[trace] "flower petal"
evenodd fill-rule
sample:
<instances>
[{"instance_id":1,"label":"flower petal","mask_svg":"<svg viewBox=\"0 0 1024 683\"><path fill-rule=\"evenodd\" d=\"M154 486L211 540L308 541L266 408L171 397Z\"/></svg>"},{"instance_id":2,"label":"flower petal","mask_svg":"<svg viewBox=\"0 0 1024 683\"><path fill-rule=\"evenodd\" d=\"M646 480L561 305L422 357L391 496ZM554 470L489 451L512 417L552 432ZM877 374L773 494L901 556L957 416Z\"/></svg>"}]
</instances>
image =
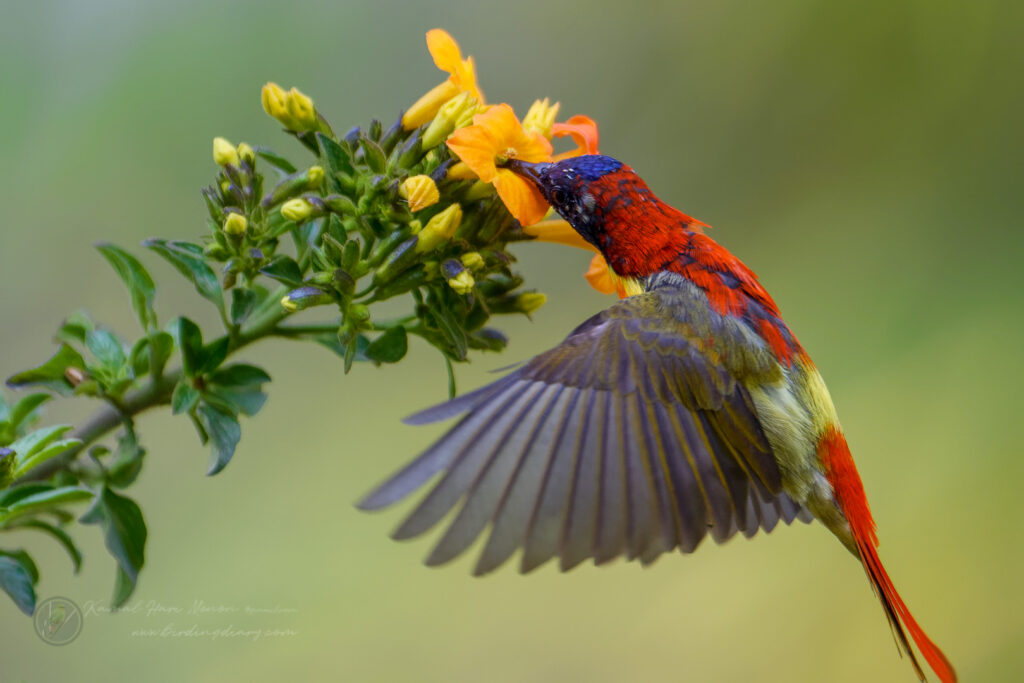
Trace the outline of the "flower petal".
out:
<instances>
[{"instance_id":1,"label":"flower petal","mask_svg":"<svg viewBox=\"0 0 1024 683\"><path fill-rule=\"evenodd\" d=\"M558 137L570 136L577 144L577 149L556 156L555 161L584 154L598 154L599 135L596 121L584 115L574 115L564 123L555 123L553 127L553 136Z\"/></svg>"},{"instance_id":2,"label":"flower petal","mask_svg":"<svg viewBox=\"0 0 1024 683\"><path fill-rule=\"evenodd\" d=\"M534 237L539 241L561 244L591 251L597 251L596 247L586 240L563 219L552 219L539 222L524 228L523 232Z\"/></svg>"},{"instance_id":3,"label":"flower petal","mask_svg":"<svg viewBox=\"0 0 1024 683\"><path fill-rule=\"evenodd\" d=\"M462 65L462 56L460 48L452 36L442 29L432 29L426 33L427 46L436 66L441 70L453 75Z\"/></svg>"},{"instance_id":4,"label":"flower petal","mask_svg":"<svg viewBox=\"0 0 1024 683\"><path fill-rule=\"evenodd\" d=\"M474 173L482 180L486 182L493 182L497 172L495 161L497 142L488 126L476 124L455 131L447 140L447 145L462 161ZM482 115L477 115L477 120Z\"/></svg>"},{"instance_id":5,"label":"flower petal","mask_svg":"<svg viewBox=\"0 0 1024 683\"><path fill-rule=\"evenodd\" d=\"M585 277L591 286L600 293L609 294L616 292L615 282L613 282L609 268L604 258L600 253L595 253L585 274Z\"/></svg>"},{"instance_id":6,"label":"flower petal","mask_svg":"<svg viewBox=\"0 0 1024 683\"><path fill-rule=\"evenodd\" d=\"M536 223L544 218L550 207L540 192L531 182L506 169L497 169L497 175L493 182L499 195L511 214L524 226Z\"/></svg>"}]
</instances>

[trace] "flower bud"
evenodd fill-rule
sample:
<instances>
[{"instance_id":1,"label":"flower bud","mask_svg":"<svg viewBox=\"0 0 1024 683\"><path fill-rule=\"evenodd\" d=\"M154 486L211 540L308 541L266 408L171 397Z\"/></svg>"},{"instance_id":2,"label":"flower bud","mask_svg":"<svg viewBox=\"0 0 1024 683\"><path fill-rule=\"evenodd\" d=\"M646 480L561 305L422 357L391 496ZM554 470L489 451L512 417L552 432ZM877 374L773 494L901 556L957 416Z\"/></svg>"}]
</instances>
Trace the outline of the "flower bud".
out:
<instances>
[{"instance_id":1,"label":"flower bud","mask_svg":"<svg viewBox=\"0 0 1024 683\"><path fill-rule=\"evenodd\" d=\"M312 215L314 208L310 202L303 198L296 198L286 201L281 207L280 212L283 217L294 222L299 223L307 219Z\"/></svg>"},{"instance_id":2,"label":"flower bud","mask_svg":"<svg viewBox=\"0 0 1024 683\"><path fill-rule=\"evenodd\" d=\"M424 133L422 139L423 149L431 149L445 140L454 130L469 125L480 107L479 101L468 92L464 92L447 101L439 110Z\"/></svg>"},{"instance_id":3,"label":"flower bud","mask_svg":"<svg viewBox=\"0 0 1024 683\"><path fill-rule=\"evenodd\" d=\"M255 160L255 153L252 147L246 143L243 142L238 145L236 150L239 158L244 162L249 164L253 164Z\"/></svg>"},{"instance_id":4,"label":"flower bud","mask_svg":"<svg viewBox=\"0 0 1024 683\"><path fill-rule=\"evenodd\" d=\"M239 236L245 233L247 226L247 218L239 213L231 212L226 215L223 225L223 229L228 235Z\"/></svg>"},{"instance_id":5,"label":"flower bud","mask_svg":"<svg viewBox=\"0 0 1024 683\"><path fill-rule=\"evenodd\" d=\"M213 158L216 163L221 166L233 165L237 166L239 162L239 156L234 146L226 139L222 137L215 137L213 141Z\"/></svg>"},{"instance_id":6,"label":"flower bud","mask_svg":"<svg viewBox=\"0 0 1024 683\"><path fill-rule=\"evenodd\" d=\"M314 165L309 168L307 172L308 182L308 186L312 189L319 189L322 185L324 177L324 171L322 167L318 165Z\"/></svg>"},{"instance_id":7,"label":"flower bud","mask_svg":"<svg viewBox=\"0 0 1024 683\"><path fill-rule=\"evenodd\" d=\"M523 313L528 315L542 307L546 302L546 295L538 292L525 292L517 296L516 301L516 308Z\"/></svg>"},{"instance_id":8,"label":"flower bud","mask_svg":"<svg viewBox=\"0 0 1024 683\"><path fill-rule=\"evenodd\" d=\"M445 177L446 179L455 180L475 179L478 177L465 163L460 161L460 162L453 164L448 170Z\"/></svg>"},{"instance_id":9,"label":"flower bud","mask_svg":"<svg viewBox=\"0 0 1024 683\"><path fill-rule=\"evenodd\" d=\"M399 190L399 195L408 200L410 210L415 212L437 203L440 197L437 186L433 179L426 175L417 175L408 178L401 183Z\"/></svg>"},{"instance_id":10,"label":"flower bud","mask_svg":"<svg viewBox=\"0 0 1024 683\"><path fill-rule=\"evenodd\" d=\"M319 305L330 303L334 300L330 295L316 287L307 287L296 288L280 300L281 306L289 313Z\"/></svg>"},{"instance_id":11,"label":"flower bud","mask_svg":"<svg viewBox=\"0 0 1024 683\"><path fill-rule=\"evenodd\" d=\"M432 217L419 233L416 251L422 253L432 250L442 243L451 239L462 220L462 209L458 203L453 203L448 208Z\"/></svg>"},{"instance_id":12,"label":"flower bud","mask_svg":"<svg viewBox=\"0 0 1024 683\"><path fill-rule=\"evenodd\" d=\"M312 99L294 87L287 93L287 108L288 112L292 118L297 124L300 130L315 130L318 126L318 120L314 104Z\"/></svg>"},{"instance_id":13,"label":"flower bud","mask_svg":"<svg viewBox=\"0 0 1024 683\"><path fill-rule=\"evenodd\" d=\"M289 112L288 105L288 94L277 84L273 82L269 82L263 86L261 94L262 105L267 114L271 116L277 120L288 129L293 130L298 128L296 121Z\"/></svg>"},{"instance_id":14,"label":"flower bud","mask_svg":"<svg viewBox=\"0 0 1024 683\"><path fill-rule=\"evenodd\" d=\"M472 291L476 281L468 270L464 270L456 276L447 280L448 285L457 293L461 295L465 295Z\"/></svg>"},{"instance_id":15,"label":"flower bud","mask_svg":"<svg viewBox=\"0 0 1024 683\"><path fill-rule=\"evenodd\" d=\"M482 256L477 252L469 252L461 255L461 261L465 267L471 270L480 270L485 266L485 262Z\"/></svg>"},{"instance_id":16,"label":"flower bud","mask_svg":"<svg viewBox=\"0 0 1024 683\"><path fill-rule=\"evenodd\" d=\"M553 127L556 118L561 104L557 102L552 105L547 97L542 100L535 100L528 111L522 122L523 128L527 133L537 132L547 139L551 140Z\"/></svg>"},{"instance_id":17,"label":"flower bud","mask_svg":"<svg viewBox=\"0 0 1024 683\"><path fill-rule=\"evenodd\" d=\"M432 120L441 106L459 93L459 87L449 80L445 80L424 95L406 111L402 118L402 125L405 130L413 130Z\"/></svg>"}]
</instances>

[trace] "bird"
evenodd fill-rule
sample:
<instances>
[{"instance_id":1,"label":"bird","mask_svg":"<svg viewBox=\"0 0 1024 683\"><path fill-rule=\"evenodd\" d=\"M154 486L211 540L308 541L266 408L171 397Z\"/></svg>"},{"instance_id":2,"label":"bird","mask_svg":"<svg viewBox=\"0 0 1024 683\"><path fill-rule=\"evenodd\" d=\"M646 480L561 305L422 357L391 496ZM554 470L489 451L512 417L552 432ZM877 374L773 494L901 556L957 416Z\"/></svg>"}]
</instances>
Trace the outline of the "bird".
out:
<instances>
[{"instance_id":1,"label":"bird","mask_svg":"<svg viewBox=\"0 0 1024 683\"><path fill-rule=\"evenodd\" d=\"M753 271L703 232L705 225L659 199L632 168L609 155L591 154L548 163L508 160L505 167L532 184L582 238L594 246L634 293L581 323L557 346L529 360L492 383L405 418L408 424L426 424L463 415L445 435L361 500L357 507L373 511L396 503L441 475L392 536L400 540L424 534L462 503L425 563L439 566L461 554L490 527L473 573L491 573L521 548L521 572L526 573L557 557L563 572L590 558L598 566L621 556L647 564L672 549L691 554L708 535L719 544L740 533L749 538L783 523L820 521L860 561L889 622L899 651L907 656L919 680L927 680L907 635L942 683L958 680L952 664L914 619L879 558L877 530L858 471L824 380Z\"/></svg>"}]
</instances>

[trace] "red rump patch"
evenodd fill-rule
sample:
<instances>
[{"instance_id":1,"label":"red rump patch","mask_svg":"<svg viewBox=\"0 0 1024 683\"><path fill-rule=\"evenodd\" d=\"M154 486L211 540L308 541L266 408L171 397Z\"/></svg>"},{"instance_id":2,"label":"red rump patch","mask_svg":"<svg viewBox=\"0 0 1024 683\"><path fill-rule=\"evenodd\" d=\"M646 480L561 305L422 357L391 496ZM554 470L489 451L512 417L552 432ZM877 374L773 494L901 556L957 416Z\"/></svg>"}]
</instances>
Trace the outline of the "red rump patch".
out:
<instances>
[{"instance_id":1,"label":"red rump patch","mask_svg":"<svg viewBox=\"0 0 1024 683\"><path fill-rule=\"evenodd\" d=\"M878 542L875 524L869 508L863 485L844 436L836 426L828 428L818 444L818 455L834 493L837 504L849 523L863 566L886 612L894 633L911 660L920 680L924 681L925 677L907 640L904 627L910 634L924 658L943 683L956 683L957 677L951 664L940 649L930 640L915 620L894 586L882 564L876 549Z\"/></svg>"}]
</instances>

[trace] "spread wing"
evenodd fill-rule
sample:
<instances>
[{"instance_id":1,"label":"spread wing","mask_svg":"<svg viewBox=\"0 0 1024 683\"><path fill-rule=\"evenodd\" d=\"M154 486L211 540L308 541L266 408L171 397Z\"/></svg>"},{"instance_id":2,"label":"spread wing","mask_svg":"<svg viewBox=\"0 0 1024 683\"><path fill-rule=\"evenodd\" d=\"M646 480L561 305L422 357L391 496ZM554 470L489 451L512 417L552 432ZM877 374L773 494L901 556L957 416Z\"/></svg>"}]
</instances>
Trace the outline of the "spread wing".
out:
<instances>
[{"instance_id":1,"label":"spread wing","mask_svg":"<svg viewBox=\"0 0 1024 683\"><path fill-rule=\"evenodd\" d=\"M448 433L358 504L364 509L379 509L405 497L439 473L444 474L393 535L400 540L425 533L461 502L460 508L426 563L441 564L463 552L491 524L490 533L474 572L479 575L494 570L522 546L521 571L527 572L557 555L564 571L591 557L598 565L621 555L647 563L674 547L691 553L708 533L719 543L740 532L748 537L799 517L809 522L811 516L782 490L780 473L743 380L770 376L780 370L761 339L737 322L712 314L703 296L682 285L661 287L624 300L580 325L563 343L488 386L412 416L407 421L417 425L467 413Z\"/></svg>"}]
</instances>

